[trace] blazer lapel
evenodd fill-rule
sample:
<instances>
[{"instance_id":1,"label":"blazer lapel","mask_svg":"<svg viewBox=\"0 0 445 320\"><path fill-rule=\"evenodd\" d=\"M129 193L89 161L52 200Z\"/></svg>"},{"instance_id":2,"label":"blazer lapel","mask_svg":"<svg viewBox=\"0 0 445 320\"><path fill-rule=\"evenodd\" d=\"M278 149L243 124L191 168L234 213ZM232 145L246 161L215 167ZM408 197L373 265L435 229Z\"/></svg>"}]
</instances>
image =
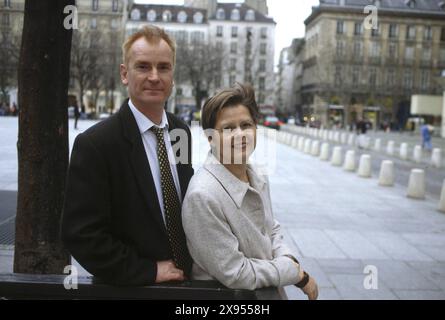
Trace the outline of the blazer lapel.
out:
<instances>
[{"instance_id":1,"label":"blazer lapel","mask_svg":"<svg viewBox=\"0 0 445 320\"><path fill-rule=\"evenodd\" d=\"M131 151L129 155L131 164L133 169L133 173L137 181L142 196L156 221L157 221L162 230L166 231L165 225L163 220L158 198L153 178L142 140L142 138L133 115L128 105L128 99L121 108L119 112L121 117L124 135L131 144Z\"/></svg>"}]
</instances>

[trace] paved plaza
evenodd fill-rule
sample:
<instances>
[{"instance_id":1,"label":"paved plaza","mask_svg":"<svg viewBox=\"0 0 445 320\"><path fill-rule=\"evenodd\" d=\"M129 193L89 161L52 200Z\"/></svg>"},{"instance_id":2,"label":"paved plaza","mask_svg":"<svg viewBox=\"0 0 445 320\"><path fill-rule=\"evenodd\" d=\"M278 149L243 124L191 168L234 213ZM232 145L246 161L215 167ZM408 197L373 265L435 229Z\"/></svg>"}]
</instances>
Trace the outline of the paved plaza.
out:
<instances>
[{"instance_id":1,"label":"paved plaza","mask_svg":"<svg viewBox=\"0 0 445 320\"><path fill-rule=\"evenodd\" d=\"M372 178L359 178L356 173L349 172L283 144L273 144L273 152L276 156L274 169L269 176L274 213L282 226L286 240L293 248L304 269L317 279L320 290L320 299L445 299L445 214L437 211L438 199L434 194L427 194L426 200L414 200L406 197L406 184L396 182L395 187L379 187L375 173ZM0 229L13 221L15 213L15 201L17 186L17 155L15 146L17 138L17 118L0 118ZM195 170L200 166L208 150L207 143L198 128L193 128L194 147L193 152ZM0 272L12 272L13 246L4 244L0 252ZM74 131L70 121L70 147L76 134L93 125L93 121L79 121L80 130ZM306 299L296 287L285 287L290 299ZM369 275L363 272L372 269L373 287L365 289ZM258 152L268 148L270 142L259 139Z\"/></svg>"}]
</instances>

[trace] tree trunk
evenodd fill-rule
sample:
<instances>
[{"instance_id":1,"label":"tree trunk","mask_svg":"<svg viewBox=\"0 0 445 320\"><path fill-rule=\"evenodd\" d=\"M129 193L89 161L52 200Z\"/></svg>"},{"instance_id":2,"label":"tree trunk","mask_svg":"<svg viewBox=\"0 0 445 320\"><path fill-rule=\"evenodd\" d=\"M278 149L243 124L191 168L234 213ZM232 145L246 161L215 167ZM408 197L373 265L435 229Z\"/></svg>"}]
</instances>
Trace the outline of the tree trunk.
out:
<instances>
[{"instance_id":1,"label":"tree trunk","mask_svg":"<svg viewBox=\"0 0 445 320\"><path fill-rule=\"evenodd\" d=\"M14 266L14 272L21 273L48 274L61 274L69 261L69 255L63 247L59 235L59 228L65 190L65 184L68 161L68 137L67 100L72 30L64 29L64 6L74 4L74 0L53 1L49 0L26 0L19 66L18 97L19 106L18 167L18 202L17 207Z\"/></svg>"}]
</instances>

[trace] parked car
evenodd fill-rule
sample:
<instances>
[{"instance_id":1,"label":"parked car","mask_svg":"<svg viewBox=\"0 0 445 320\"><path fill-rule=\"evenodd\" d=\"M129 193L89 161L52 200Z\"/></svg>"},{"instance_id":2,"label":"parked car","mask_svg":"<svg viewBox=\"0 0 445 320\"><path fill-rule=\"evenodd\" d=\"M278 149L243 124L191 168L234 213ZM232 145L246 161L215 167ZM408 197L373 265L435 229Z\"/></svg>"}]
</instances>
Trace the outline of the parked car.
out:
<instances>
[{"instance_id":1,"label":"parked car","mask_svg":"<svg viewBox=\"0 0 445 320\"><path fill-rule=\"evenodd\" d=\"M264 126L278 130L280 129L280 128L283 124L277 117L273 116L267 116L264 120L263 124Z\"/></svg>"}]
</instances>

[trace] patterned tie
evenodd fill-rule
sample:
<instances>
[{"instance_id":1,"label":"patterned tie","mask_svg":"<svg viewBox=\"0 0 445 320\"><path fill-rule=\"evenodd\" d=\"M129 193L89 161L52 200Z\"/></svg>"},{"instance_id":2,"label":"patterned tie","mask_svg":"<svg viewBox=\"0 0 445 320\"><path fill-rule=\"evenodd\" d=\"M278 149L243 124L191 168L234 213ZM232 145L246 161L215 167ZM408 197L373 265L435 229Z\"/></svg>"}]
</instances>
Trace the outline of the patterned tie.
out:
<instances>
[{"instance_id":1,"label":"patterned tie","mask_svg":"<svg viewBox=\"0 0 445 320\"><path fill-rule=\"evenodd\" d=\"M179 200L177 191L175 186L168 156L164 140L164 129L153 126L151 129L155 134L157 138L157 154L160 168L163 199L166 227L174 262L178 268L188 274L192 261L186 246L186 240L182 224L181 211L181 205Z\"/></svg>"}]
</instances>

